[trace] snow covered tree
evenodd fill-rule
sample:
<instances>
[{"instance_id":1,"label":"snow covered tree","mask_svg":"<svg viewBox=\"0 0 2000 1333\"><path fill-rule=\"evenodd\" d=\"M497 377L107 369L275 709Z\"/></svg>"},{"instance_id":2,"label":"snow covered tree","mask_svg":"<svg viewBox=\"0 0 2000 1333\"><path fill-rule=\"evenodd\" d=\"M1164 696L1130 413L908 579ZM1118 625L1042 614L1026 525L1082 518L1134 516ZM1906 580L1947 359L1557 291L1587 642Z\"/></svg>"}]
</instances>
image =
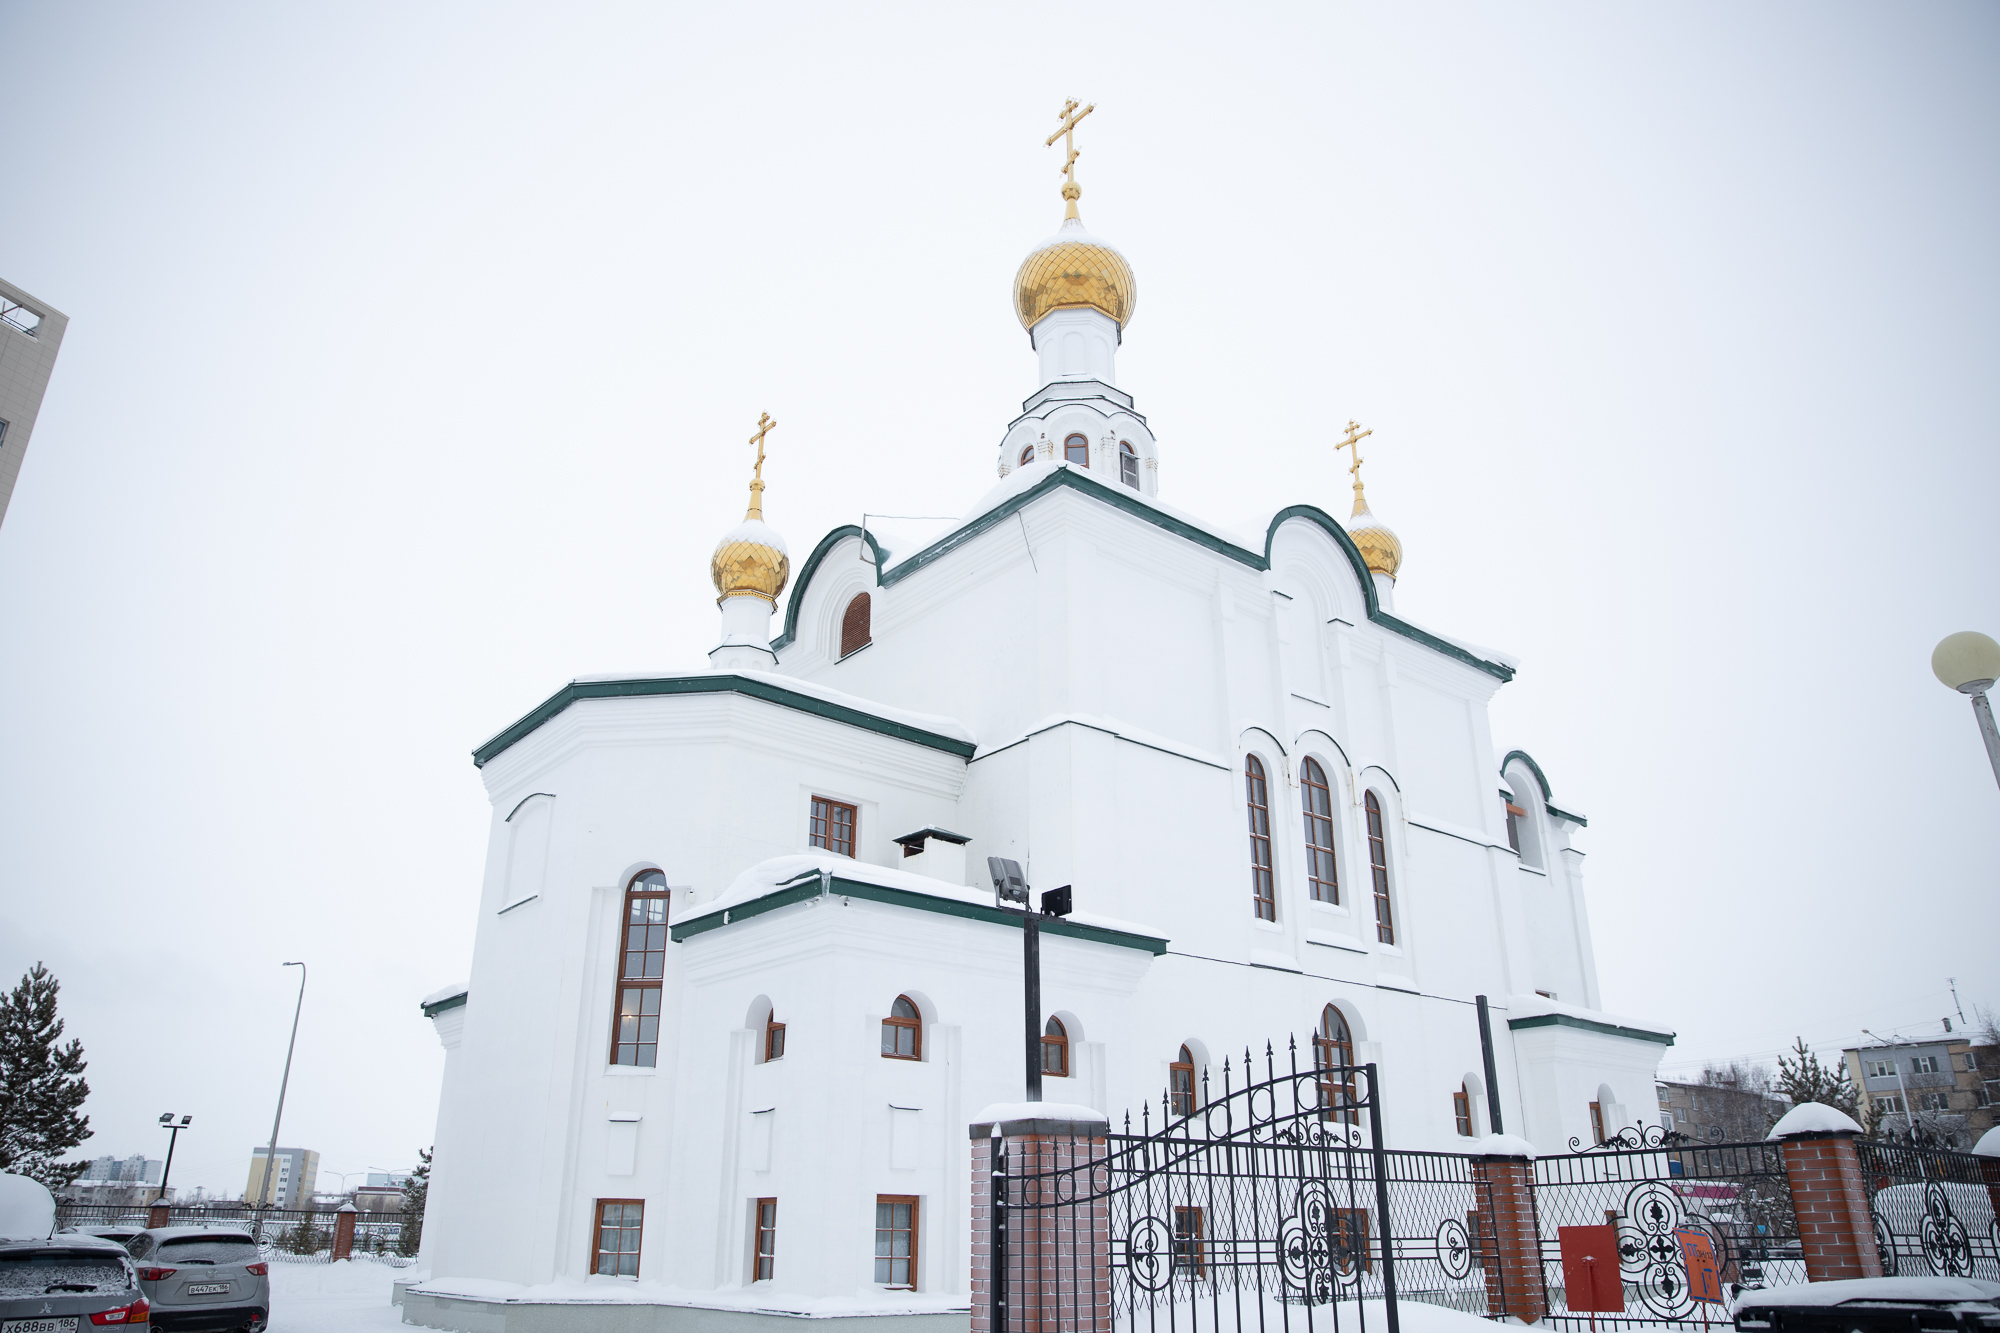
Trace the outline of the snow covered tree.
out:
<instances>
[{"instance_id":1,"label":"snow covered tree","mask_svg":"<svg viewBox=\"0 0 2000 1333\"><path fill-rule=\"evenodd\" d=\"M58 982L39 961L0 1004L0 1170L30 1176L55 1191L69 1184L86 1168L87 1162L62 1163L60 1157L92 1135L87 1117L78 1113L90 1090L83 1076L86 1065L79 1040L58 1045L65 1024L57 1015Z\"/></svg>"},{"instance_id":2,"label":"snow covered tree","mask_svg":"<svg viewBox=\"0 0 2000 1333\"><path fill-rule=\"evenodd\" d=\"M1797 1038L1791 1056L1780 1056L1775 1090L1795 1106L1808 1102L1815 1102L1832 1107L1854 1118L1867 1134L1873 1134L1879 1117L1872 1105L1865 1111L1861 1108L1858 1090L1841 1067L1826 1067L1806 1046L1802 1038Z\"/></svg>"},{"instance_id":3,"label":"snow covered tree","mask_svg":"<svg viewBox=\"0 0 2000 1333\"><path fill-rule=\"evenodd\" d=\"M401 1228L396 1247L399 1254L412 1257L419 1251L433 1153L431 1149L420 1150L420 1162L410 1173L403 1186Z\"/></svg>"}]
</instances>

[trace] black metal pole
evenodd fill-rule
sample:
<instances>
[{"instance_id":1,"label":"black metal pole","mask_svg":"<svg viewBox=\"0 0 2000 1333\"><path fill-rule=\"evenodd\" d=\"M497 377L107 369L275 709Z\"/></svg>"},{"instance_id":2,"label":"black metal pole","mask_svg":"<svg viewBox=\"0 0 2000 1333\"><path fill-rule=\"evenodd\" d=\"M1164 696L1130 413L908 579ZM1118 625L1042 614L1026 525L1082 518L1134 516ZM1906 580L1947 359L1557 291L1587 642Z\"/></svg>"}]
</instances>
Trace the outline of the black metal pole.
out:
<instances>
[{"instance_id":1,"label":"black metal pole","mask_svg":"<svg viewBox=\"0 0 2000 1333\"><path fill-rule=\"evenodd\" d=\"M1504 1132L1502 1119L1500 1094L1497 1081L1497 1071L1487 996L1482 994L1475 997L1489 1112L1489 1131L1496 1135Z\"/></svg>"},{"instance_id":2,"label":"black metal pole","mask_svg":"<svg viewBox=\"0 0 2000 1333\"><path fill-rule=\"evenodd\" d=\"M1379 1219L1377 1231L1380 1238L1387 1333L1400 1333L1400 1326L1393 1256L1393 1232L1391 1221L1378 1067L1372 1062L1364 1066L1368 1085L1368 1107L1372 1146L1372 1167L1375 1178L1377 1214Z\"/></svg>"},{"instance_id":3,"label":"black metal pole","mask_svg":"<svg viewBox=\"0 0 2000 1333\"><path fill-rule=\"evenodd\" d=\"M1039 1103L1042 1099L1042 1069L1041 1046L1042 1032L1039 965L1039 924L1036 914L1031 910L1023 913L1024 943L1024 1000L1026 1101Z\"/></svg>"},{"instance_id":4,"label":"black metal pole","mask_svg":"<svg viewBox=\"0 0 2000 1333\"><path fill-rule=\"evenodd\" d=\"M171 1167L179 1126L170 1124L170 1148L163 1169L163 1177L159 1193L154 1203L165 1201L168 1182L170 1178Z\"/></svg>"}]
</instances>

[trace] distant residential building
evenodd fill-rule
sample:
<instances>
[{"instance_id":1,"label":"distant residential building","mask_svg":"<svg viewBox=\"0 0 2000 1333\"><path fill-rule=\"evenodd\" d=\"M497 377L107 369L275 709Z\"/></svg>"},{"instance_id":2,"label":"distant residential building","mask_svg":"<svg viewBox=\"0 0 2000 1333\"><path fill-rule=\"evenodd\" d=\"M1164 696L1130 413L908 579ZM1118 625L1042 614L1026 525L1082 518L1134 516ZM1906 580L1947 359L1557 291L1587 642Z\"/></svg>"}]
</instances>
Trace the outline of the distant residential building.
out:
<instances>
[{"instance_id":1,"label":"distant residential building","mask_svg":"<svg viewBox=\"0 0 2000 1333\"><path fill-rule=\"evenodd\" d=\"M64 333L68 317L5 281L0 281L0 522L4 518Z\"/></svg>"},{"instance_id":2,"label":"distant residential building","mask_svg":"<svg viewBox=\"0 0 2000 1333\"><path fill-rule=\"evenodd\" d=\"M1877 1131L1904 1132L1915 1129L1935 1136L1950 1147L1967 1148L1996 1123L1996 1098L2000 1098L2000 1047L1975 1045L1968 1037L1943 1035L1938 1038L1850 1048L1843 1053L1849 1076L1859 1089L1863 1107L1879 1115Z\"/></svg>"},{"instance_id":3,"label":"distant residential building","mask_svg":"<svg viewBox=\"0 0 2000 1333\"><path fill-rule=\"evenodd\" d=\"M316 1150L279 1147L277 1151L277 1167L270 1200L272 1206L283 1208L299 1208L312 1198L316 1183L320 1155ZM268 1149L260 1147L253 1150L244 1197L247 1202L261 1203L264 1199Z\"/></svg>"},{"instance_id":4,"label":"distant residential building","mask_svg":"<svg viewBox=\"0 0 2000 1333\"><path fill-rule=\"evenodd\" d=\"M135 1155L123 1159L107 1155L92 1160L81 1175L62 1191L63 1202L110 1206L125 1206L149 1203L159 1196L164 1164L162 1160Z\"/></svg>"},{"instance_id":5,"label":"distant residential building","mask_svg":"<svg viewBox=\"0 0 2000 1333\"><path fill-rule=\"evenodd\" d=\"M400 1173L370 1172L366 1178L366 1186L371 1187L391 1187L400 1191L409 1179L409 1173Z\"/></svg>"},{"instance_id":6,"label":"distant residential building","mask_svg":"<svg viewBox=\"0 0 2000 1333\"><path fill-rule=\"evenodd\" d=\"M356 1189L353 1194L353 1201L356 1208L365 1213L392 1213L402 1211L403 1193L401 1186L368 1184Z\"/></svg>"},{"instance_id":7,"label":"distant residential building","mask_svg":"<svg viewBox=\"0 0 2000 1333\"><path fill-rule=\"evenodd\" d=\"M1735 1085L1658 1081L1657 1086L1662 1128L1698 1141L1718 1143L1762 1140L1775 1120L1788 1109L1788 1102L1768 1093Z\"/></svg>"}]
</instances>

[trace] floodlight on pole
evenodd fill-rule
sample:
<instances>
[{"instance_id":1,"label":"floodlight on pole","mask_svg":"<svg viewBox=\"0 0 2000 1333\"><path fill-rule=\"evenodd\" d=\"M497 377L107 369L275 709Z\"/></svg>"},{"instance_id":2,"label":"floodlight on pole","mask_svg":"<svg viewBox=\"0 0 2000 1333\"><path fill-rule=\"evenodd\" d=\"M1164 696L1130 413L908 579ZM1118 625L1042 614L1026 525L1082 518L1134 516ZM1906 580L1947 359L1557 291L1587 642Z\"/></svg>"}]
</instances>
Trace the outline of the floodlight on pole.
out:
<instances>
[{"instance_id":1,"label":"floodlight on pole","mask_svg":"<svg viewBox=\"0 0 2000 1333\"><path fill-rule=\"evenodd\" d=\"M1969 696L1996 779L2000 783L2000 731L1996 726L1987 692L2000 677L2000 644L1987 635L1974 631L1965 631L1949 635L1937 644L1932 657L1932 668L1938 679L1949 688Z\"/></svg>"},{"instance_id":2,"label":"floodlight on pole","mask_svg":"<svg viewBox=\"0 0 2000 1333\"><path fill-rule=\"evenodd\" d=\"M159 1116L159 1126L170 1130L170 1146L163 1169L163 1174L159 1192L155 1200L156 1204L166 1202L172 1163L178 1132L191 1124L192 1115L181 1115L179 1121L175 1124L175 1113L169 1112Z\"/></svg>"}]
</instances>

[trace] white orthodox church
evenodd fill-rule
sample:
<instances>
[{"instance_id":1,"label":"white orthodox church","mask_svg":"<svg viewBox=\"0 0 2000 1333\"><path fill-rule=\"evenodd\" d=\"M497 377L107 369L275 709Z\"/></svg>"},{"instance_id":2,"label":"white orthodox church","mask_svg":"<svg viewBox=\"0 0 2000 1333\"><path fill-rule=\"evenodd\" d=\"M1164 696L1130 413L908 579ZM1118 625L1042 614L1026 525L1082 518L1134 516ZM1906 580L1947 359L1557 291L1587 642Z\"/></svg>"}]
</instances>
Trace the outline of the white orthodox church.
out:
<instances>
[{"instance_id":1,"label":"white orthodox church","mask_svg":"<svg viewBox=\"0 0 2000 1333\"><path fill-rule=\"evenodd\" d=\"M1390 1148L1450 1150L1488 1132L1490 1091L1510 1132L1549 1152L1655 1116L1654 1073L1671 1031L1602 1013L1572 814L1532 758L1491 738L1487 703L1515 672L1510 659L1395 616L1401 544L1364 504L1358 472L1346 525L1298 495L1253 528L1234 532L1163 501L1162 451L1115 369L1137 293L1128 260L1081 224L1072 176L1067 221L1020 266L1013 302L1037 355L1037 386L1000 436L996 484L932 545L896 550L855 526L833 530L795 567L752 482L749 514L714 551L721 635L706 668L665 675L579 677L474 752L493 810L470 981L424 1001L447 1053L420 1278L403 1297L411 1321L463 1329L543 1327L502 1316L547 1303L566 1307L550 1328L631 1328L639 1304L706 1327L791 1314L879 1315L909 1326L964 1328L968 1286L968 1123L986 1106L1023 1097L1022 932L996 905L986 857L1018 860L1036 891L1072 884L1076 911L1043 927L1044 1096L1112 1116L1185 1112L1245 1049L1297 1038L1381 1067L1381 1117ZM1488 1089L1474 999L1489 997L1498 1088Z\"/></svg>"}]
</instances>

